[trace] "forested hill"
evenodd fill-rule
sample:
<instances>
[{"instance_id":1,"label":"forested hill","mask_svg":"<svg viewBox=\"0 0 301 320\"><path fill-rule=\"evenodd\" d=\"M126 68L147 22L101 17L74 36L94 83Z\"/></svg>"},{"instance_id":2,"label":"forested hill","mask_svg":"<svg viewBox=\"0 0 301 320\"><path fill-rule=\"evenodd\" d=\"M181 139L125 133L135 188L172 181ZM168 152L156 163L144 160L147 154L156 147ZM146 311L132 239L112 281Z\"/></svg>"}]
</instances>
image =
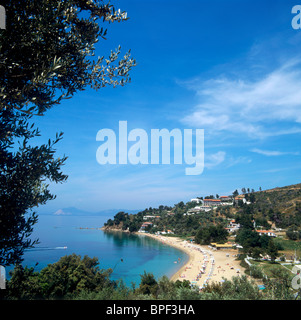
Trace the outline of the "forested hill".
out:
<instances>
[{"instance_id":1,"label":"forested hill","mask_svg":"<svg viewBox=\"0 0 301 320\"><path fill-rule=\"evenodd\" d=\"M157 208L149 208L136 214L129 214L124 212L120 212L116 214L113 220L109 219L104 225L104 229L116 229L133 232L143 229L144 231L154 233L158 231L165 233L172 233L184 236L195 236L200 228L218 226L227 227L229 220L234 219L239 223L246 218L250 221L255 221L256 226L266 228L274 227L286 229L292 227L297 230L301 229L301 184L291 185L292 186L278 187L269 190L245 192L250 188L242 188L241 196L245 198L247 202L235 201L236 197L239 193L236 189L229 197L231 200L231 205L225 205L213 208L209 212L199 211L194 211L195 207L202 205L195 202L180 202L172 207L162 205ZM219 199L218 194L216 197L212 196L204 196L204 199Z\"/></svg>"},{"instance_id":2,"label":"forested hill","mask_svg":"<svg viewBox=\"0 0 301 320\"><path fill-rule=\"evenodd\" d=\"M284 214L294 214L296 210L296 206L301 205L301 184L295 184L297 185L292 185L284 187L276 187L276 188L263 191L256 192L255 194L256 200L256 204L261 207L267 209L271 209L274 211L278 211Z\"/></svg>"},{"instance_id":3,"label":"forested hill","mask_svg":"<svg viewBox=\"0 0 301 320\"><path fill-rule=\"evenodd\" d=\"M276 188L263 191L256 192L254 193L256 201L255 201L253 210L256 217L266 217L275 227L284 229L291 228L295 230L301 230L301 184L292 185L283 187L276 187Z\"/></svg>"}]
</instances>

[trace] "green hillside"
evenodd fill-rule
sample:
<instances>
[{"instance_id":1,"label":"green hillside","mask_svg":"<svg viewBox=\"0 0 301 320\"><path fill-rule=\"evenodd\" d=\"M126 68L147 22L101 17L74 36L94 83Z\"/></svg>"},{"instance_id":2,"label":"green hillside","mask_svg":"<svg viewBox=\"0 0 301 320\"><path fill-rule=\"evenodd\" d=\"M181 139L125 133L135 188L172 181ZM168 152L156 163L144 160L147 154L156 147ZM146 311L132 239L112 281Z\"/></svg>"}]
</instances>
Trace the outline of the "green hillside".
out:
<instances>
[{"instance_id":1,"label":"green hillside","mask_svg":"<svg viewBox=\"0 0 301 320\"><path fill-rule=\"evenodd\" d=\"M301 205L301 184L295 184L297 185L292 185L284 187L278 187L273 189L257 192L255 194L257 204L266 209L271 209L279 211L285 214L294 214L296 210L296 206Z\"/></svg>"},{"instance_id":2,"label":"green hillside","mask_svg":"<svg viewBox=\"0 0 301 320\"><path fill-rule=\"evenodd\" d=\"M292 185L283 187L277 187L273 189L262 191L256 192L254 193L255 199L254 208L254 212L257 217L267 217L276 227L281 228L301 228L301 184Z\"/></svg>"},{"instance_id":3,"label":"green hillside","mask_svg":"<svg viewBox=\"0 0 301 320\"><path fill-rule=\"evenodd\" d=\"M157 208L148 208L135 215L120 212L116 214L113 220L110 219L105 225L104 229L114 229L127 230L131 232L138 231L146 220L153 223L145 229L150 232L165 231L170 230L174 233L181 236L195 236L199 228L211 225L216 225L221 224L225 227L230 219L240 220L246 216L253 219L258 227L271 228L292 229L296 231L301 230L301 184L296 184L267 190L248 193L243 194L248 203L240 201L230 206L220 206L208 212L201 212L194 214L189 214L189 211L199 204L188 202L186 204L182 201L172 207L162 205Z\"/></svg>"}]
</instances>

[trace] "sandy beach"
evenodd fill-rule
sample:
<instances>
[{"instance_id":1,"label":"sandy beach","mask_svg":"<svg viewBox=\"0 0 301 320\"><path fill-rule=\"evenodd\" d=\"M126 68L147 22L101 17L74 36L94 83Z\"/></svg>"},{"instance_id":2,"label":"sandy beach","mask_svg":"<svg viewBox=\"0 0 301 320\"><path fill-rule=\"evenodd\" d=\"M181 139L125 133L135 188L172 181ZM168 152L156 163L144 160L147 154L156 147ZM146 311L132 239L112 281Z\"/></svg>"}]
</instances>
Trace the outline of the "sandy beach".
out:
<instances>
[{"instance_id":1,"label":"sandy beach","mask_svg":"<svg viewBox=\"0 0 301 320\"><path fill-rule=\"evenodd\" d=\"M185 251L189 256L189 261L176 272L171 278L173 281L186 279L197 286L201 289L205 284L209 284L213 282L219 282L225 279L230 279L234 276L242 275L244 273L244 269L240 265L240 261L235 260L236 250L215 250L206 246L201 246L181 239L176 237L166 237L159 235L144 234L176 248Z\"/></svg>"}]
</instances>

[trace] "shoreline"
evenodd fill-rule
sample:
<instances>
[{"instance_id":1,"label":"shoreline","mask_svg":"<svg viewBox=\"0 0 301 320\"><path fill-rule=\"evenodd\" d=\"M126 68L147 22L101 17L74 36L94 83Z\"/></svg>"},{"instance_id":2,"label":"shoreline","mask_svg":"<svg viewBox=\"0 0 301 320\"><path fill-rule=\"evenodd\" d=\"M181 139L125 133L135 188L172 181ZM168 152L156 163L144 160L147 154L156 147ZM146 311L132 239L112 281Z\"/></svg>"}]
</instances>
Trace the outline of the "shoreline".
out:
<instances>
[{"instance_id":1,"label":"shoreline","mask_svg":"<svg viewBox=\"0 0 301 320\"><path fill-rule=\"evenodd\" d=\"M161 235L156 235L148 233L143 233L133 232L133 234L140 236L146 236L182 251L188 255L188 261L176 271L173 275L168 278L172 281L182 280L188 280L200 289L209 284L222 282L226 279L231 281L232 277L243 275L245 269L240 265L240 261L236 260L237 250L233 249L225 249L215 250L207 245L200 245L183 240L178 237L168 237ZM113 228L101 228L102 231L116 232L130 232Z\"/></svg>"},{"instance_id":2,"label":"shoreline","mask_svg":"<svg viewBox=\"0 0 301 320\"><path fill-rule=\"evenodd\" d=\"M237 251L233 249L221 250L212 250L207 246L194 244L176 237L165 237L161 235L156 235L146 233L142 234L159 241L176 248L186 253L189 258L186 264L184 265L170 277L171 281L181 280L179 281L188 280L201 289L207 284L210 284L214 282L221 282L225 279L231 280L232 277L244 274L244 268L240 266L240 261L236 260Z\"/></svg>"}]
</instances>

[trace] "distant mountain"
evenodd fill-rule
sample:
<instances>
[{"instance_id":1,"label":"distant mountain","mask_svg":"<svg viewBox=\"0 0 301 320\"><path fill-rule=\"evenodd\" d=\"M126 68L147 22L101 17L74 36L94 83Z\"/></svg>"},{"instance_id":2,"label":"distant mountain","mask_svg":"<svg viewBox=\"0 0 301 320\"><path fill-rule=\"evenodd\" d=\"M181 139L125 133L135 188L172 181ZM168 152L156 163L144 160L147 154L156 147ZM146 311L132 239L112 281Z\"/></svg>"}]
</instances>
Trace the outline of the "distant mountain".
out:
<instances>
[{"instance_id":1,"label":"distant mountain","mask_svg":"<svg viewBox=\"0 0 301 320\"><path fill-rule=\"evenodd\" d=\"M68 216L66 215L79 216L85 216L83 215L90 216L101 216L99 215L106 216L113 216L117 214L119 212L123 212L121 211L128 213L135 214L143 210L138 209L140 210L117 209L109 209L96 212L92 212L83 210L73 207L66 207L68 208L59 209L55 212L53 214L59 216L57 215L61 215Z\"/></svg>"}]
</instances>

